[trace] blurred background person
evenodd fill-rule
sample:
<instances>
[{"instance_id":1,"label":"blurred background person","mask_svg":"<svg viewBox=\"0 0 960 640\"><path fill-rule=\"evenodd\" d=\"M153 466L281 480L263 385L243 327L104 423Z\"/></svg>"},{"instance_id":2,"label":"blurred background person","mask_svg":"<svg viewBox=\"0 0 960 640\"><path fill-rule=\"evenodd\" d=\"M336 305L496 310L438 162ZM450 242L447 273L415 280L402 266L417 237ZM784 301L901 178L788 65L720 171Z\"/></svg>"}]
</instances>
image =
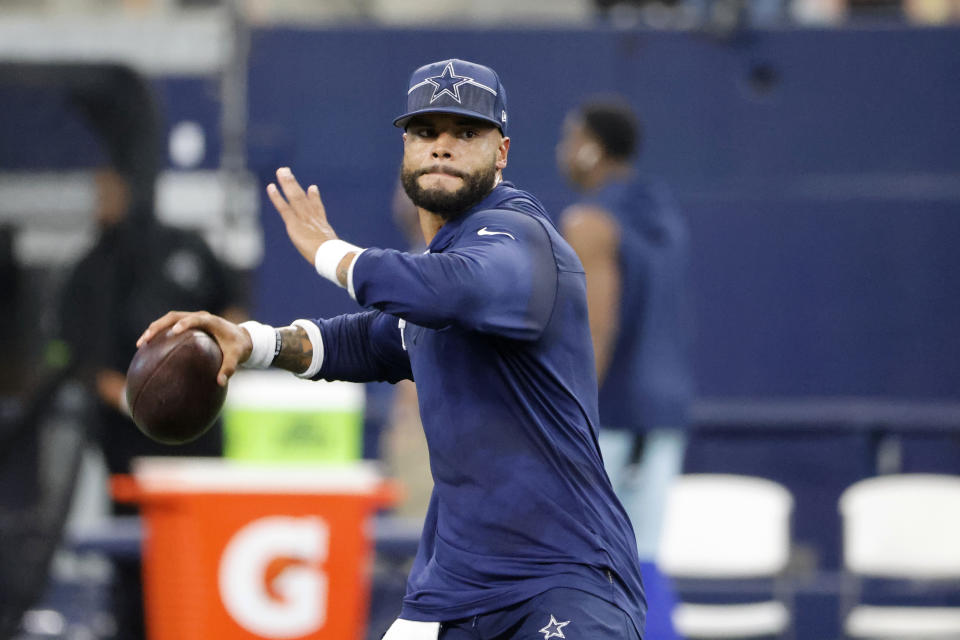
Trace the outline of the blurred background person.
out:
<instances>
[{"instance_id":1,"label":"blurred background person","mask_svg":"<svg viewBox=\"0 0 960 640\"><path fill-rule=\"evenodd\" d=\"M109 163L94 173L96 199L94 218L99 233L93 246L77 263L63 287L59 309L60 336L69 348L71 361L96 398L95 424L91 425L91 439L102 449L109 474L129 474L131 459L141 456L221 456L223 431L217 426L192 443L174 447L154 442L140 432L129 417L125 397L125 372L136 350L136 338L158 312L170 308L203 308L241 318L228 274L202 237L193 232L160 224L154 210L155 183L160 162L158 124L153 98L145 82L126 68L116 67L112 73L75 91L76 105L104 140ZM133 640L144 637L140 559L116 559L112 596L118 637ZM114 515L135 514L135 506L113 503Z\"/></svg>"},{"instance_id":2,"label":"blurred background person","mask_svg":"<svg viewBox=\"0 0 960 640\"><path fill-rule=\"evenodd\" d=\"M174 448L154 442L139 432L128 416L125 397L125 372L135 352L136 331L145 326L143 320L158 304L173 303L179 308L188 305L220 310L238 317L241 310L233 305L227 273L202 238L194 233L159 224L150 206L135 206L129 177L111 166L95 171L97 242L75 267L64 287L60 309L61 334L98 400L98 420L93 436L102 448L110 473L128 473L132 457L148 455L196 455L219 456L222 452L222 433L215 428L195 442Z\"/></svg>"},{"instance_id":3,"label":"blurred background person","mask_svg":"<svg viewBox=\"0 0 960 640\"><path fill-rule=\"evenodd\" d=\"M136 349L136 338L159 308L204 308L242 317L228 274L202 237L191 231L160 224L154 212L155 182L160 163L157 119L152 97L146 85L132 73L118 66L110 80L91 84L75 93L79 108L104 138L109 164L93 173L96 193L94 219L99 233L93 247L77 262L63 288L59 309L60 334L70 349L71 357L91 384L100 404L96 434L111 473L128 473L130 458L145 455L221 455L220 430L213 430L193 444L175 448L152 442L139 432L127 415L124 396L125 372Z\"/></svg>"},{"instance_id":4,"label":"blurred background person","mask_svg":"<svg viewBox=\"0 0 960 640\"><path fill-rule=\"evenodd\" d=\"M634 525L641 560L650 561L655 557L668 487L682 468L693 383L690 360L691 322L687 282L688 234L686 225L664 187L640 175L633 163L641 145L641 125L628 103L618 98L591 100L567 115L557 152L559 168L584 197L561 212L561 230L583 262L586 273L589 313L600 391L600 446L609 476Z\"/></svg>"}]
</instances>

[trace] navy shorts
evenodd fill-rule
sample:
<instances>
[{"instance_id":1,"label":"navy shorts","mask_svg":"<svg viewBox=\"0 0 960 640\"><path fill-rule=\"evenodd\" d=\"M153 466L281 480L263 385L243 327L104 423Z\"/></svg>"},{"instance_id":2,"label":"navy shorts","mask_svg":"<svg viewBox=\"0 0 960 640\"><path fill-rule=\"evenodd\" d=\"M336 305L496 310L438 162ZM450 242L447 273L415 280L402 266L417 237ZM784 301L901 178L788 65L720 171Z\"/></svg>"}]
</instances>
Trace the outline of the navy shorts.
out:
<instances>
[{"instance_id":1,"label":"navy shorts","mask_svg":"<svg viewBox=\"0 0 960 640\"><path fill-rule=\"evenodd\" d=\"M611 603L581 590L566 588L554 588L526 601L486 614L442 623L439 640L586 640L641 640L627 614Z\"/></svg>"}]
</instances>

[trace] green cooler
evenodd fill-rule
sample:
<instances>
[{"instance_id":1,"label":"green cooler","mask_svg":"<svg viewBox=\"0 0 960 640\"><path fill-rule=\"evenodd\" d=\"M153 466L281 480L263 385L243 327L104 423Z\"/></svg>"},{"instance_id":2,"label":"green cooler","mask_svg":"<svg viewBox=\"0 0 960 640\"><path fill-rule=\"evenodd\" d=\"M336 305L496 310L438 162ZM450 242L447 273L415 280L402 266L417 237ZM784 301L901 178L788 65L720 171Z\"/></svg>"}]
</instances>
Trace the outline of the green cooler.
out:
<instances>
[{"instance_id":1,"label":"green cooler","mask_svg":"<svg viewBox=\"0 0 960 640\"><path fill-rule=\"evenodd\" d=\"M303 380L287 372L274 370L262 371L241 370L231 379L224 411L224 456L236 460L272 462L342 462L360 459L362 451L362 430L364 399L364 385L352 383Z\"/></svg>"}]
</instances>

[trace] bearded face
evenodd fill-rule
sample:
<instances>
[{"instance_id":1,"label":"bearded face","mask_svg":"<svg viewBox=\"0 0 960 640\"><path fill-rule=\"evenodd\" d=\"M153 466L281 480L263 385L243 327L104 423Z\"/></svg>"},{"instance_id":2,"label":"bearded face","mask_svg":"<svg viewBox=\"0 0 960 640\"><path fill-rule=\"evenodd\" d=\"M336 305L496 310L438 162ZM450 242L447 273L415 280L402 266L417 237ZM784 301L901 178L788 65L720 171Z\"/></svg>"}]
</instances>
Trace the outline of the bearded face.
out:
<instances>
[{"instance_id":1,"label":"bearded face","mask_svg":"<svg viewBox=\"0 0 960 640\"><path fill-rule=\"evenodd\" d=\"M464 212L476 204L492 190L495 185L497 173L496 158L492 156L490 162L470 173L440 164L416 169L408 167L406 160L401 168L401 183L407 195L415 205L449 220ZM460 178L462 183L458 188L451 190L436 186L427 188L420 185L419 178L430 173L440 173Z\"/></svg>"}]
</instances>

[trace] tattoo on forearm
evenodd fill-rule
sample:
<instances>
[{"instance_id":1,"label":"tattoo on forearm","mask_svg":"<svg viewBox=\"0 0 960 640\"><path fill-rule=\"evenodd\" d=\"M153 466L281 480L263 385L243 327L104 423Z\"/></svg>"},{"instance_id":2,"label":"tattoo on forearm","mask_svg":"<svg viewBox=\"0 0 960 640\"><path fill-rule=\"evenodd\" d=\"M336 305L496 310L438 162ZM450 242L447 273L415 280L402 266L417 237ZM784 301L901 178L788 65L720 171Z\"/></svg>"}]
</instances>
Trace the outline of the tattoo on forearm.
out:
<instances>
[{"instance_id":1,"label":"tattoo on forearm","mask_svg":"<svg viewBox=\"0 0 960 640\"><path fill-rule=\"evenodd\" d=\"M301 373L307 370L312 362L313 354L313 346L306 333L301 327L293 326L280 328L282 342L280 352L274 360L272 366L296 373Z\"/></svg>"},{"instance_id":2,"label":"tattoo on forearm","mask_svg":"<svg viewBox=\"0 0 960 640\"><path fill-rule=\"evenodd\" d=\"M347 287L349 268L353 261L357 253L353 252L347 254L340 262L337 268L336 275L338 280L342 286Z\"/></svg>"}]
</instances>

